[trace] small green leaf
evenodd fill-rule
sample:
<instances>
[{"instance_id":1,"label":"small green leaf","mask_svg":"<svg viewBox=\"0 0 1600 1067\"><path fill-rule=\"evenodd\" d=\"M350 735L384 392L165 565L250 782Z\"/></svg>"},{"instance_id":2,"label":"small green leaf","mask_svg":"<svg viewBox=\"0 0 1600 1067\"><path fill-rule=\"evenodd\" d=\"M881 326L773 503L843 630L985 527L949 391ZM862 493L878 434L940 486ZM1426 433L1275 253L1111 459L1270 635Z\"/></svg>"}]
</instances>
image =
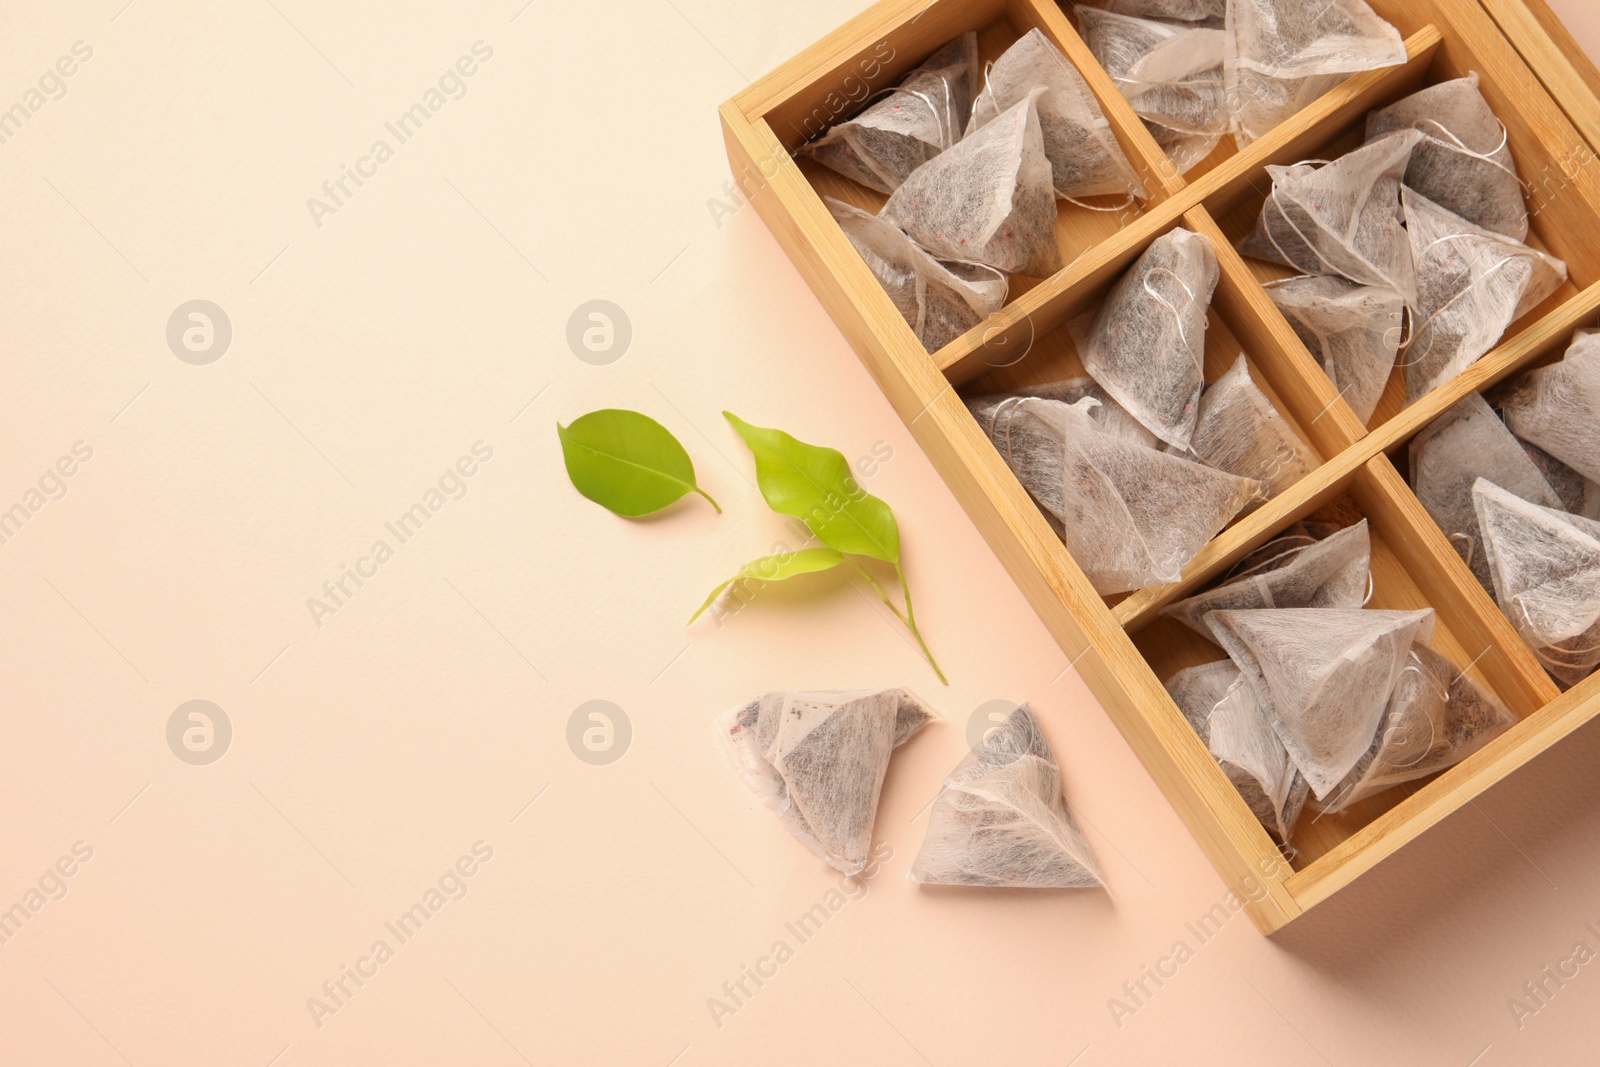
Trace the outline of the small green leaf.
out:
<instances>
[{"instance_id":1,"label":"small green leaf","mask_svg":"<svg viewBox=\"0 0 1600 1067\"><path fill-rule=\"evenodd\" d=\"M623 517L643 516L664 508L691 491L700 494L720 513L721 509L712 498L697 486L692 460L677 439L662 425L645 415L625 409L602 409L583 415L565 427L557 425L568 475L580 494Z\"/></svg>"},{"instance_id":2,"label":"small green leaf","mask_svg":"<svg viewBox=\"0 0 1600 1067\"><path fill-rule=\"evenodd\" d=\"M753 426L729 412L723 412L754 454L759 486L769 506L777 512L802 519L823 544L843 552L864 555L891 563L899 563L899 530L891 509L885 502L863 490L851 475L847 460L838 450L803 443L783 431Z\"/></svg>"},{"instance_id":3,"label":"small green leaf","mask_svg":"<svg viewBox=\"0 0 1600 1067\"><path fill-rule=\"evenodd\" d=\"M804 574L827 570L846 562L843 554L831 548L810 548L802 550L763 557L746 564L734 577L718 585L689 620L690 625L714 603L719 595L736 581L747 580L763 582L782 580Z\"/></svg>"}]
</instances>

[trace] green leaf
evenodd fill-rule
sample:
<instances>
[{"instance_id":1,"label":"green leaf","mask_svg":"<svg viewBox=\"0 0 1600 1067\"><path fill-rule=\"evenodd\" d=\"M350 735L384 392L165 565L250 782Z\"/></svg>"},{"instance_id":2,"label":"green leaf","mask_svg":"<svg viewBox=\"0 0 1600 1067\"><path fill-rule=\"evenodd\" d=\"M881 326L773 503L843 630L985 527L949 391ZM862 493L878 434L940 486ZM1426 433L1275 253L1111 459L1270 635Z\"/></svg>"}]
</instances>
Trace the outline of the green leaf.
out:
<instances>
[{"instance_id":1,"label":"green leaf","mask_svg":"<svg viewBox=\"0 0 1600 1067\"><path fill-rule=\"evenodd\" d=\"M831 548L814 547L792 552L762 557L748 563L732 578L718 585L689 620L690 625L715 602L719 595L734 583L743 580L764 582L782 580L801 575L831 569L845 562L844 554Z\"/></svg>"},{"instance_id":2,"label":"green leaf","mask_svg":"<svg viewBox=\"0 0 1600 1067\"><path fill-rule=\"evenodd\" d=\"M822 543L839 551L868 556L891 563L899 563L899 530L891 509L885 502L863 490L851 475L847 460L838 450L803 443L783 431L753 426L727 411L723 412L754 454L759 486L769 506L777 512L802 519Z\"/></svg>"},{"instance_id":3,"label":"green leaf","mask_svg":"<svg viewBox=\"0 0 1600 1067\"><path fill-rule=\"evenodd\" d=\"M565 427L557 425L568 475L580 494L621 516L636 517L660 510L692 491L704 497L720 513L721 509L712 498L697 486L692 461L682 445L666 428L646 415L623 409L602 409L583 415Z\"/></svg>"}]
</instances>

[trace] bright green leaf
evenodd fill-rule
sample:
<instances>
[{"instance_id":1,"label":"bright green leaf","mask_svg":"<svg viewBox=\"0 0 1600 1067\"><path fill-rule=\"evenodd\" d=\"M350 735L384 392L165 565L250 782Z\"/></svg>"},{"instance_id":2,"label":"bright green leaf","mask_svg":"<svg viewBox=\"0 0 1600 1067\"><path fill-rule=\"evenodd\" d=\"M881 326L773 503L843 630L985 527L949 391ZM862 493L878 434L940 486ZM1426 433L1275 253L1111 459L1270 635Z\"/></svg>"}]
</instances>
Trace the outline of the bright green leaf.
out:
<instances>
[{"instance_id":1,"label":"bright green leaf","mask_svg":"<svg viewBox=\"0 0 1600 1067\"><path fill-rule=\"evenodd\" d=\"M739 581L778 581L804 574L828 570L845 562L845 558L840 552L830 548L815 547L760 558L748 563L732 578L718 585L689 620L690 625L731 585Z\"/></svg>"},{"instance_id":2,"label":"bright green leaf","mask_svg":"<svg viewBox=\"0 0 1600 1067\"><path fill-rule=\"evenodd\" d=\"M843 552L864 555L895 564L899 558L899 530L891 509L884 501L866 492L853 478L846 458L837 450L803 443L783 431L753 426L729 412L723 412L754 454L759 487L769 506L777 512L802 519L823 544Z\"/></svg>"},{"instance_id":3,"label":"bright green leaf","mask_svg":"<svg viewBox=\"0 0 1600 1067\"><path fill-rule=\"evenodd\" d=\"M624 517L642 516L664 508L690 491L701 494L720 513L718 504L697 486L692 460L677 439L662 425L645 415L625 409L602 409L583 415L565 427L557 426L569 479L583 496Z\"/></svg>"}]
</instances>

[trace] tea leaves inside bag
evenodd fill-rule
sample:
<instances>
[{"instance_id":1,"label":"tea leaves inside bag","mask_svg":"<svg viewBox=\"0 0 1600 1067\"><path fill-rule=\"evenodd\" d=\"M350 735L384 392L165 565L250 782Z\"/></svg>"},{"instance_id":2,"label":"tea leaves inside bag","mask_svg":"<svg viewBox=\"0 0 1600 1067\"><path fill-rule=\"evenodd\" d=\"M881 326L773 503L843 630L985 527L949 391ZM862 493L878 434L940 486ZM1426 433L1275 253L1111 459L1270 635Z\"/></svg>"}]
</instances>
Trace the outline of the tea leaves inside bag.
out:
<instances>
[{"instance_id":1,"label":"tea leaves inside bag","mask_svg":"<svg viewBox=\"0 0 1600 1067\"><path fill-rule=\"evenodd\" d=\"M1039 86L1016 104L913 172L890 197L881 214L939 258L972 261L1030 276L1045 276L1061 269L1064 263L1054 234L1057 217L1051 166L1045 155L1036 101L1046 90Z\"/></svg>"},{"instance_id":2,"label":"tea leaves inside bag","mask_svg":"<svg viewBox=\"0 0 1600 1067\"><path fill-rule=\"evenodd\" d=\"M1266 488L1267 499L1282 492L1311 471L1315 464L1309 449L1252 379L1243 353L1229 370L1205 388L1200 400L1196 425L1189 444L1193 454L1212 467L1261 482Z\"/></svg>"},{"instance_id":3,"label":"tea leaves inside bag","mask_svg":"<svg viewBox=\"0 0 1600 1067\"><path fill-rule=\"evenodd\" d=\"M1518 437L1541 448L1588 479L1600 482L1600 332L1582 329L1576 333L1561 361L1527 372L1505 398L1502 407L1507 424Z\"/></svg>"},{"instance_id":4,"label":"tea leaves inside bag","mask_svg":"<svg viewBox=\"0 0 1600 1067\"><path fill-rule=\"evenodd\" d=\"M930 809L928 830L907 878L914 883L1023 888L1088 888L1104 882L1091 849L1062 796L1059 763L1028 703L1014 710L1004 723L988 732L951 772Z\"/></svg>"}]
</instances>

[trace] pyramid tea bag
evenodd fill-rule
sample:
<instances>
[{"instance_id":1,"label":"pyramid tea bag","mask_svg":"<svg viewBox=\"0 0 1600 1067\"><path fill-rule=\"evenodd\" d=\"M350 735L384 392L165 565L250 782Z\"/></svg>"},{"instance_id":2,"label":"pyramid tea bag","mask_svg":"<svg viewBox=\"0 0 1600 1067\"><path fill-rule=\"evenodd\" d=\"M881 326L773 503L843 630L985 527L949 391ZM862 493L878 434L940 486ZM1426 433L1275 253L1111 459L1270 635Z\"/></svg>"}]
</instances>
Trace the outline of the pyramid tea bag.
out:
<instances>
[{"instance_id":1,"label":"pyramid tea bag","mask_svg":"<svg viewBox=\"0 0 1600 1067\"><path fill-rule=\"evenodd\" d=\"M1003 307L1008 287L1005 276L991 267L961 263L940 263L887 220L826 197L828 209L928 352L934 352Z\"/></svg>"},{"instance_id":2,"label":"pyramid tea bag","mask_svg":"<svg viewBox=\"0 0 1600 1067\"><path fill-rule=\"evenodd\" d=\"M1268 286L1269 295L1362 423L1370 422L1394 367L1403 332L1405 297L1386 287L1363 285L1336 276L1305 276Z\"/></svg>"},{"instance_id":3,"label":"pyramid tea bag","mask_svg":"<svg viewBox=\"0 0 1600 1067\"><path fill-rule=\"evenodd\" d=\"M1403 668L1371 745L1326 803L1319 804L1324 812L1334 813L1387 788L1441 771L1460 762L1517 722L1516 718L1495 696L1483 690L1446 658L1424 645L1416 645Z\"/></svg>"},{"instance_id":4,"label":"pyramid tea bag","mask_svg":"<svg viewBox=\"0 0 1600 1067\"><path fill-rule=\"evenodd\" d=\"M1408 58L1400 33L1361 0L1233 0L1228 5L1227 65L1227 97L1241 148L1338 85L1351 73L1401 64Z\"/></svg>"},{"instance_id":5,"label":"pyramid tea bag","mask_svg":"<svg viewBox=\"0 0 1600 1067\"><path fill-rule=\"evenodd\" d=\"M800 152L856 182L887 194L897 188L917 167L961 140L977 88L980 69L976 33L970 32L948 43L904 78L895 89L850 120L834 125L825 134L803 146Z\"/></svg>"},{"instance_id":6,"label":"pyramid tea bag","mask_svg":"<svg viewBox=\"0 0 1600 1067\"><path fill-rule=\"evenodd\" d=\"M1309 783L1292 762L1253 686L1242 672L1213 709L1208 721L1208 747L1257 819L1282 844L1286 844L1310 793Z\"/></svg>"},{"instance_id":7,"label":"pyramid tea bag","mask_svg":"<svg viewBox=\"0 0 1600 1067\"><path fill-rule=\"evenodd\" d=\"M1519 242L1525 240L1530 226L1521 183L1507 141L1507 131L1478 90L1478 75L1471 71L1467 76L1429 86L1388 107L1368 114L1365 136L1370 140L1398 129L1413 128L1425 134L1411 155L1404 179L1406 186L1455 214Z\"/></svg>"},{"instance_id":8,"label":"pyramid tea bag","mask_svg":"<svg viewBox=\"0 0 1600 1067\"><path fill-rule=\"evenodd\" d=\"M1240 355L1228 372L1206 387L1200 400L1196 425L1189 445L1194 455L1213 467L1264 483L1269 498L1283 491L1310 472L1314 464L1308 449L1251 378L1244 354Z\"/></svg>"},{"instance_id":9,"label":"pyramid tea bag","mask_svg":"<svg viewBox=\"0 0 1600 1067\"><path fill-rule=\"evenodd\" d=\"M937 716L915 696L904 689L769 693L718 718L716 725L743 779L797 839L829 864L850 877L866 867L879 796L891 751Z\"/></svg>"},{"instance_id":10,"label":"pyramid tea bag","mask_svg":"<svg viewBox=\"0 0 1600 1067\"><path fill-rule=\"evenodd\" d=\"M1167 156L1179 175L1186 174L1210 155L1221 141L1222 133L1192 134L1170 129L1148 120L1142 120L1158 145Z\"/></svg>"},{"instance_id":11,"label":"pyramid tea bag","mask_svg":"<svg viewBox=\"0 0 1600 1067\"><path fill-rule=\"evenodd\" d=\"M1131 17L1084 6L1075 7L1084 41L1139 116L1172 130L1190 134L1223 134L1228 127L1223 74L1225 36L1222 30Z\"/></svg>"},{"instance_id":12,"label":"pyramid tea bag","mask_svg":"<svg viewBox=\"0 0 1600 1067\"><path fill-rule=\"evenodd\" d=\"M1479 393L1471 393L1417 434L1410 444L1410 483L1419 500L1489 594L1494 592L1488 558L1482 545L1472 486L1482 477L1533 503L1550 507L1560 506L1560 500L1511 433Z\"/></svg>"},{"instance_id":13,"label":"pyramid tea bag","mask_svg":"<svg viewBox=\"0 0 1600 1067\"><path fill-rule=\"evenodd\" d=\"M1415 401L1465 369L1496 345L1509 325L1550 296L1568 277L1565 263L1535 249L1474 225L1405 187L1401 195L1415 268L1417 299L1413 309L1415 326L1405 352L1407 403Z\"/></svg>"},{"instance_id":14,"label":"pyramid tea bag","mask_svg":"<svg viewBox=\"0 0 1600 1067\"><path fill-rule=\"evenodd\" d=\"M1417 291L1398 198L1401 180L1413 149L1423 135L1414 130L1405 130L1380 138L1318 168L1308 163L1266 168L1274 183L1253 231L1238 247L1242 254L1295 268L1305 274L1334 274L1358 283L1389 288L1409 298Z\"/></svg>"},{"instance_id":15,"label":"pyramid tea bag","mask_svg":"<svg viewBox=\"0 0 1600 1067\"><path fill-rule=\"evenodd\" d=\"M1589 479L1600 480L1600 331L1578 330L1561 361L1526 373L1503 401L1502 410L1509 429L1521 439L1534 444Z\"/></svg>"},{"instance_id":16,"label":"pyramid tea bag","mask_svg":"<svg viewBox=\"0 0 1600 1067\"><path fill-rule=\"evenodd\" d=\"M1118 14L1143 18L1166 19L1190 22L1197 22L1224 19L1227 0L1110 0L1105 5L1105 10Z\"/></svg>"},{"instance_id":17,"label":"pyramid tea bag","mask_svg":"<svg viewBox=\"0 0 1600 1067\"><path fill-rule=\"evenodd\" d=\"M1207 638L1213 635L1205 620L1212 611L1281 608L1359 608L1364 604L1370 587L1370 535L1365 518L1358 523L1311 544L1289 546L1257 566L1212 589L1169 605L1160 614L1178 620Z\"/></svg>"},{"instance_id":18,"label":"pyramid tea bag","mask_svg":"<svg viewBox=\"0 0 1600 1067\"><path fill-rule=\"evenodd\" d=\"M1039 86L1014 105L912 173L889 198L881 213L925 248L940 258L973 261L1008 271L1039 277L1059 271L1064 263L1054 234L1057 215L1050 162L1045 158L1037 101L1047 90Z\"/></svg>"},{"instance_id":19,"label":"pyramid tea bag","mask_svg":"<svg viewBox=\"0 0 1600 1067\"><path fill-rule=\"evenodd\" d=\"M910 881L927 884L1027 888L1085 888L1104 884L1088 842L1074 821L1062 795L1059 764L1029 704L1022 704L965 756L946 779L930 810L928 831L908 875Z\"/></svg>"},{"instance_id":20,"label":"pyramid tea bag","mask_svg":"<svg viewBox=\"0 0 1600 1067\"><path fill-rule=\"evenodd\" d=\"M1092 397L1099 404L1089 412L1101 428L1125 440L1153 448L1158 446L1159 439L1118 404L1092 378L1081 377L1022 388L1013 393L983 395L966 401L967 406L983 427L986 434L993 437L996 417L1005 402L1014 397L1035 397L1071 404L1085 397Z\"/></svg>"},{"instance_id":21,"label":"pyramid tea bag","mask_svg":"<svg viewBox=\"0 0 1600 1067\"><path fill-rule=\"evenodd\" d=\"M1070 327L1086 372L1136 418L1165 442L1183 450L1188 447L1196 423L1203 384L1203 361L1208 310L1220 273L1209 237L1177 227L1156 240L1111 288L1094 318L1075 320Z\"/></svg>"},{"instance_id":22,"label":"pyramid tea bag","mask_svg":"<svg viewBox=\"0 0 1600 1067\"><path fill-rule=\"evenodd\" d=\"M1035 86L1047 87L1036 102L1045 156L1051 164L1055 194L1066 199L1120 193L1140 197L1148 195L1145 186L1126 156L1087 83L1063 53L1036 28L1021 37L997 59L986 74L986 85L974 104L970 129L979 128L1026 97Z\"/></svg>"},{"instance_id":23,"label":"pyramid tea bag","mask_svg":"<svg viewBox=\"0 0 1600 1067\"><path fill-rule=\"evenodd\" d=\"M1499 607L1557 681L1568 687L1587 677L1600 662L1600 524L1528 502L1481 478L1472 490Z\"/></svg>"},{"instance_id":24,"label":"pyramid tea bag","mask_svg":"<svg viewBox=\"0 0 1600 1067\"><path fill-rule=\"evenodd\" d=\"M990 426L991 439L1036 502L1060 524L1063 539L1071 555L1098 592L1107 595L1178 580L1183 566L1249 501L1262 493L1261 483L1234 476L1127 440L1103 429L1090 413L1097 402L1088 397L1073 404L1034 398L1012 398L997 410Z\"/></svg>"},{"instance_id":25,"label":"pyramid tea bag","mask_svg":"<svg viewBox=\"0 0 1600 1067\"><path fill-rule=\"evenodd\" d=\"M1179 670L1165 682L1165 687L1182 714L1199 736L1202 742L1209 744L1209 721L1212 711L1242 675L1238 667L1228 658Z\"/></svg>"},{"instance_id":26,"label":"pyramid tea bag","mask_svg":"<svg viewBox=\"0 0 1600 1067\"><path fill-rule=\"evenodd\" d=\"M1434 622L1433 610L1399 611L1340 608L1217 610L1206 616L1206 624L1240 669L1273 723L1275 733L1319 799L1327 798L1369 746L1393 688L1413 644L1431 639Z\"/></svg>"}]
</instances>

